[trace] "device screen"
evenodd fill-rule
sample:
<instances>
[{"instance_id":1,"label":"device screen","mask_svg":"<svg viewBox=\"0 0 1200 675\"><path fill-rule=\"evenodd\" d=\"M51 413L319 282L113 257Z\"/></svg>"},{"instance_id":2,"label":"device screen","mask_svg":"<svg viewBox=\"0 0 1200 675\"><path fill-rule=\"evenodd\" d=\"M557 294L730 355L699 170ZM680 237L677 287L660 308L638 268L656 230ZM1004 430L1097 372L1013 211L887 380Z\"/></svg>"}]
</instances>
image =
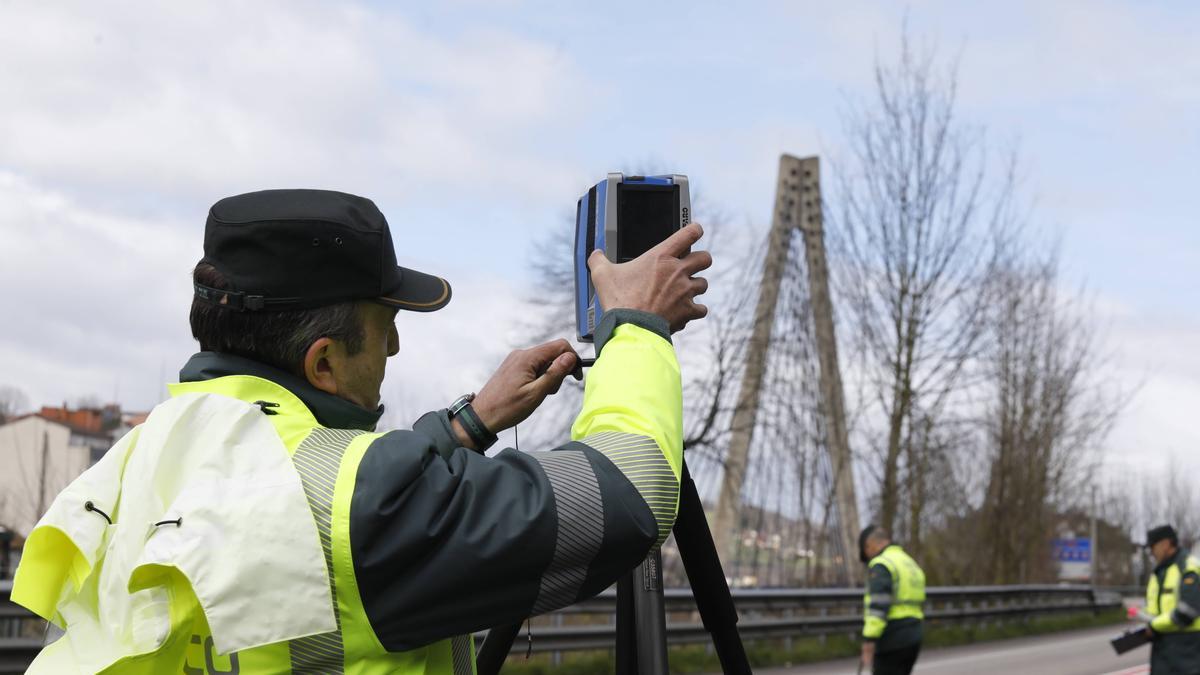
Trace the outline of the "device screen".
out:
<instances>
[{"instance_id":1,"label":"device screen","mask_svg":"<svg viewBox=\"0 0 1200 675\"><path fill-rule=\"evenodd\" d=\"M621 183L618 192L618 263L632 260L667 238L678 228L679 219L678 198L678 185L646 185Z\"/></svg>"}]
</instances>

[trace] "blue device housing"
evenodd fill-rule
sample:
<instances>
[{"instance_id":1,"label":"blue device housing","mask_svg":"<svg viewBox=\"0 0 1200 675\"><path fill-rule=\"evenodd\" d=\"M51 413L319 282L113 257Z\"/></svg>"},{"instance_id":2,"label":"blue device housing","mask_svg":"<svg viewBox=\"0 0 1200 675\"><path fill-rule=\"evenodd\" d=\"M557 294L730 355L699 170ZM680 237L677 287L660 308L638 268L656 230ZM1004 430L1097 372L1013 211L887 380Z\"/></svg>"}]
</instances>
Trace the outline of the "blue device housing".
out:
<instances>
[{"instance_id":1,"label":"blue device housing","mask_svg":"<svg viewBox=\"0 0 1200 675\"><path fill-rule=\"evenodd\" d=\"M595 249L602 250L610 261L618 263L633 259L690 222L690 199L688 181L685 175L625 176L620 173L612 173L590 189L578 200L575 239L575 303L578 340L589 343L604 312L596 296L586 260Z\"/></svg>"}]
</instances>

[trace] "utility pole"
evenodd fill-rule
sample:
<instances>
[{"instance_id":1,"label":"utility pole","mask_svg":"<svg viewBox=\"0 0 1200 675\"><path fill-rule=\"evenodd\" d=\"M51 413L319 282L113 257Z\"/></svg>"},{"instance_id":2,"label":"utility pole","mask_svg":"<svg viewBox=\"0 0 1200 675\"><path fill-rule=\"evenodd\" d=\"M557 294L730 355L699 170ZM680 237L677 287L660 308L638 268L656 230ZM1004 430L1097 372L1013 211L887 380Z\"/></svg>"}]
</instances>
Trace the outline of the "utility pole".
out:
<instances>
[{"instance_id":1,"label":"utility pole","mask_svg":"<svg viewBox=\"0 0 1200 675\"><path fill-rule=\"evenodd\" d=\"M844 396L840 374L823 230L823 206L820 188L819 161L817 157L798 159L785 155L783 161L791 160L790 172L799 179L801 204L799 226L803 234L809 283L809 294L819 363L820 395L820 412L825 421L826 441L833 473L833 489L838 512L839 534L848 581L855 583L860 580L860 569L856 563L857 555L859 522L851 456L845 419Z\"/></svg>"},{"instance_id":2,"label":"utility pole","mask_svg":"<svg viewBox=\"0 0 1200 675\"><path fill-rule=\"evenodd\" d=\"M731 570L736 548L736 519L740 508L749 450L757 418L768 349L771 341L776 308L793 230L800 229L804 237L814 323L820 366L821 413L826 423L833 476L844 570L851 584L859 579L859 571L850 558L857 548L858 517L844 417L844 408L834 333L822 228L818 158L800 159L786 154L781 156L772 222L752 331L746 354L746 364L732 420L730 440L717 507L714 537L717 549L724 559L727 569Z\"/></svg>"},{"instance_id":3,"label":"utility pole","mask_svg":"<svg viewBox=\"0 0 1200 675\"><path fill-rule=\"evenodd\" d=\"M48 431L43 431L43 438L40 468L39 493L37 499L37 512L35 515L35 520L40 519L46 512L45 498L47 475L47 463L49 451L48 435Z\"/></svg>"},{"instance_id":4,"label":"utility pole","mask_svg":"<svg viewBox=\"0 0 1200 675\"><path fill-rule=\"evenodd\" d=\"M1089 572L1092 587L1096 587L1098 580L1099 555L1097 521L1096 515L1097 507L1096 488L1094 484L1091 489L1090 544L1090 561Z\"/></svg>"}]
</instances>

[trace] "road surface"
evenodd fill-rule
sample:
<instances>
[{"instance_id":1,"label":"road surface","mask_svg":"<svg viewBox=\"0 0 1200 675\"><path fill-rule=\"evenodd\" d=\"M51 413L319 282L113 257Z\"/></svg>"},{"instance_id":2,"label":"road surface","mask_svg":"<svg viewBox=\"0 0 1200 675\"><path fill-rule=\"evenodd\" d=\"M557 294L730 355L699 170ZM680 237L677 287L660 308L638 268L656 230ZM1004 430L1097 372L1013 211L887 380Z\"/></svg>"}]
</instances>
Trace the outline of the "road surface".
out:
<instances>
[{"instance_id":1,"label":"road surface","mask_svg":"<svg viewBox=\"0 0 1200 675\"><path fill-rule=\"evenodd\" d=\"M922 653L914 671L916 675L1147 675L1149 650L1145 646L1117 658L1107 641L1124 629L1123 624L1110 627L1064 632L1027 638L985 642L972 645L928 650ZM841 660L789 668L755 669L757 675L856 675L857 660Z\"/></svg>"}]
</instances>

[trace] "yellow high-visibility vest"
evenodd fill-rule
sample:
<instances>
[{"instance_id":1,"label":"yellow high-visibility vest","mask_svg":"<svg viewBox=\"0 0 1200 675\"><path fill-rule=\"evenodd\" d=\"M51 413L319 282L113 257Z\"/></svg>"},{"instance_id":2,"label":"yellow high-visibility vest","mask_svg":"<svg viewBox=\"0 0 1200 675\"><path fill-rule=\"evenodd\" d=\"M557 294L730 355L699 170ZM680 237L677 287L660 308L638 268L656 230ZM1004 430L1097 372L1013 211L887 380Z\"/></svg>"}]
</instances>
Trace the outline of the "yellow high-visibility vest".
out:
<instances>
[{"instance_id":1,"label":"yellow high-visibility vest","mask_svg":"<svg viewBox=\"0 0 1200 675\"><path fill-rule=\"evenodd\" d=\"M1178 625L1172 618L1173 612L1180 603L1178 595L1181 588L1184 575L1189 572L1200 573L1200 560L1187 554L1183 559L1169 566L1166 570L1162 584L1160 585L1156 574L1151 574L1147 589L1146 602L1147 612L1155 617L1150 624L1156 632L1165 633L1200 631L1200 617L1185 626ZM1197 611L1189 611L1189 614L1196 615ZM1186 580L1194 583L1193 577Z\"/></svg>"},{"instance_id":2,"label":"yellow high-visibility vest","mask_svg":"<svg viewBox=\"0 0 1200 675\"><path fill-rule=\"evenodd\" d=\"M893 589L891 597L885 598L873 597L869 590L864 595L864 637L877 640L882 634L888 621L907 618L924 619L923 604L925 600L925 576L923 570L899 545L891 544L869 562L868 568L880 564L887 568L891 576ZM879 607L887 605L886 612L880 611Z\"/></svg>"},{"instance_id":3,"label":"yellow high-visibility vest","mask_svg":"<svg viewBox=\"0 0 1200 675\"><path fill-rule=\"evenodd\" d=\"M173 396L64 491L30 534L15 578L12 599L66 629L64 636L41 651L29 673L125 673L207 675L230 673L343 672L386 673L467 675L474 672L471 636L444 640L407 652L389 652L380 645L363 612L349 556L349 509L356 463L378 434L322 428L300 401L284 387L254 376L232 376L171 386ZM282 401L287 414L264 415L254 400Z\"/></svg>"},{"instance_id":4,"label":"yellow high-visibility vest","mask_svg":"<svg viewBox=\"0 0 1200 675\"><path fill-rule=\"evenodd\" d=\"M40 652L31 673L185 673L401 673L405 675L467 675L474 672L474 647L468 634L388 652L368 619L352 559L350 516L359 470L370 446L385 434L323 427L301 399L286 387L263 377L237 374L171 386L172 396L59 495L28 538L11 598L67 630L64 636ZM657 544L666 538L675 516L682 457L682 400L678 366L671 343L641 326L618 325L586 384L583 407L571 435L627 478L657 527ZM630 507L625 539L641 542L636 511ZM548 592L543 612L568 603ZM254 402L272 402L270 412Z\"/></svg>"}]
</instances>

